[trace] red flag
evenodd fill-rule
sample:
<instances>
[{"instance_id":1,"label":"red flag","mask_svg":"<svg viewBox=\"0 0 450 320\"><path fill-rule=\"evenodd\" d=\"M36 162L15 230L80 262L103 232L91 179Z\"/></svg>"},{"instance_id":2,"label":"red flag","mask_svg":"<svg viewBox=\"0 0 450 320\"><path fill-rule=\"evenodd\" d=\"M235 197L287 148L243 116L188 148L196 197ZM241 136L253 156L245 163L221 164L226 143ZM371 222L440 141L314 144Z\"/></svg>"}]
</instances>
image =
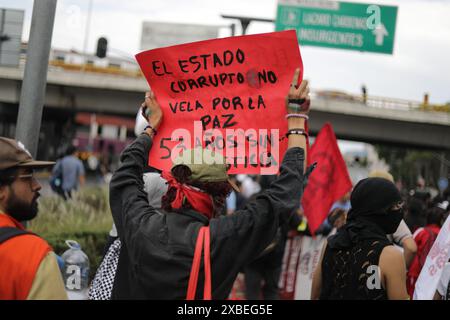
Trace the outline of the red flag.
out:
<instances>
[{"instance_id":1,"label":"red flag","mask_svg":"<svg viewBox=\"0 0 450 320\"><path fill-rule=\"evenodd\" d=\"M333 203L345 195L352 187L352 183L344 160L341 154L338 146L336 137L333 131L331 124L326 123L317 136L315 142L309 151L308 160L309 164L317 162L317 166L310 176L302 198L302 204L305 215L308 220L309 230L314 233L326 218Z\"/></svg>"}]
</instances>

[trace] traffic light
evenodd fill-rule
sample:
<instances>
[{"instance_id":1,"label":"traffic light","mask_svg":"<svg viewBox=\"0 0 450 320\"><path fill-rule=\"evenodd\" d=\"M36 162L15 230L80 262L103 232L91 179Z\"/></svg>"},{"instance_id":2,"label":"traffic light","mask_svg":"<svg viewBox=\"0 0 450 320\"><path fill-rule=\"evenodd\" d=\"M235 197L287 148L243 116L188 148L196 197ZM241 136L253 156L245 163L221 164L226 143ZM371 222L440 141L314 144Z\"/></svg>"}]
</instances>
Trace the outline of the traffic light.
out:
<instances>
[{"instance_id":1,"label":"traffic light","mask_svg":"<svg viewBox=\"0 0 450 320\"><path fill-rule=\"evenodd\" d=\"M107 46L108 42L106 38L102 37L98 39L97 45L96 56L100 58L105 58L106 56L107 50Z\"/></svg>"},{"instance_id":2,"label":"traffic light","mask_svg":"<svg viewBox=\"0 0 450 320\"><path fill-rule=\"evenodd\" d=\"M5 34L1 34L0 37L0 42L5 42L10 40L11 39L10 36L9 36Z\"/></svg>"}]
</instances>

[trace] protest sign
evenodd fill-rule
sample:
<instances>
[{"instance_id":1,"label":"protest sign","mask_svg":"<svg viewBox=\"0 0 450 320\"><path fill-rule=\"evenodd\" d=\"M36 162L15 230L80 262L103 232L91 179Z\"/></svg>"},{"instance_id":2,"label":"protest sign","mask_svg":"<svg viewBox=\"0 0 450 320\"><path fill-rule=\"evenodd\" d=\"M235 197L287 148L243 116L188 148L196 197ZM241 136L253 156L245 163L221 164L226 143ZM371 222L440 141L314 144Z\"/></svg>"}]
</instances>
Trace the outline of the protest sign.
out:
<instances>
[{"instance_id":1,"label":"protest sign","mask_svg":"<svg viewBox=\"0 0 450 320\"><path fill-rule=\"evenodd\" d=\"M320 260L320 257L326 238L320 235L314 238L307 236L296 236L288 238L286 243L282 266L282 270L279 282L280 294L280 298L287 300L311 300L311 295L312 281L314 272Z\"/></svg>"},{"instance_id":2,"label":"protest sign","mask_svg":"<svg viewBox=\"0 0 450 320\"><path fill-rule=\"evenodd\" d=\"M295 69L301 68L300 82L303 74L303 67L295 31L286 31L263 34L209 40L145 51L135 56L164 113L164 119L150 152L149 165L164 170L170 169L173 161L183 150L198 147L209 148L225 156L227 161L231 166L229 173L270 174L276 173L283 155L287 147L287 139L280 139L287 131L285 100Z\"/></svg>"},{"instance_id":3,"label":"protest sign","mask_svg":"<svg viewBox=\"0 0 450 320\"><path fill-rule=\"evenodd\" d=\"M311 300L311 294L313 275L316 268L319 263L323 247L325 243L326 237L320 235L314 238L307 236L303 236L303 238L299 263L296 280L295 293L295 300Z\"/></svg>"},{"instance_id":4,"label":"protest sign","mask_svg":"<svg viewBox=\"0 0 450 320\"><path fill-rule=\"evenodd\" d=\"M449 215L441 229L426 259L425 263L417 280L414 293L414 300L432 300L436 291L445 263L450 259L450 217Z\"/></svg>"},{"instance_id":5,"label":"protest sign","mask_svg":"<svg viewBox=\"0 0 450 320\"><path fill-rule=\"evenodd\" d=\"M286 300L294 300L295 296L295 292L296 280L301 252L301 247L304 236L296 236L287 238L282 264L282 270L279 281L280 294L280 298Z\"/></svg>"}]
</instances>

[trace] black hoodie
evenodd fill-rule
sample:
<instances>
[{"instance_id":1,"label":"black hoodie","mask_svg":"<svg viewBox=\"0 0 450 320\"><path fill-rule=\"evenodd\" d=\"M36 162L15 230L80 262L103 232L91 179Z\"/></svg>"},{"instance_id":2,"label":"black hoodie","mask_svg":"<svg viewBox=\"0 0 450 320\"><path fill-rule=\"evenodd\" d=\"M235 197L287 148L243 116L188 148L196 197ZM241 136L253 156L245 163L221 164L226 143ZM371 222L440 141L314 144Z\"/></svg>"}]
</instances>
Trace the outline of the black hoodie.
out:
<instances>
[{"instance_id":1,"label":"black hoodie","mask_svg":"<svg viewBox=\"0 0 450 320\"><path fill-rule=\"evenodd\" d=\"M273 240L280 223L284 223L299 205L303 187L303 167L304 151L300 148L291 148L286 153L280 169L280 175L266 191L233 215L214 218L209 221L206 217L192 210L185 210L181 212L164 212L158 211L149 205L143 186L142 175L152 143L151 138L143 133L121 155L122 164L113 176L110 186L110 203L114 221L123 244L112 294L112 299L185 299L197 236L201 226L210 225L211 241L212 299L227 299L235 279L240 269L260 254ZM197 299L203 298L203 262L201 265L197 293Z\"/></svg>"}]
</instances>

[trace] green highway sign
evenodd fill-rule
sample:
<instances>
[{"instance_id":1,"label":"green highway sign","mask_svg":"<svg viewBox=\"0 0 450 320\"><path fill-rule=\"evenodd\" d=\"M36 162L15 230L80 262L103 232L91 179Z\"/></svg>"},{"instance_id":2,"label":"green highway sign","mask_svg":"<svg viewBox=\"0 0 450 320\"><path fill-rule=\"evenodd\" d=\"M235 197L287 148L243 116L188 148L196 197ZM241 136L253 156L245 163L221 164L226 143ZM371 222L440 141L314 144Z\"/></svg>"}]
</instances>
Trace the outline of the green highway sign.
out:
<instances>
[{"instance_id":1,"label":"green highway sign","mask_svg":"<svg viewBox=\"0 0 450 320\"><path fill-rule=\"evenodd\" d=\"M275 22L277 31L296 29L300 45L306 45L335 48L392 54L394 43L396 22L398 7L381 5L320 0L280 0L278 4L277 17Z\"/></svg>"}]
</instances>

